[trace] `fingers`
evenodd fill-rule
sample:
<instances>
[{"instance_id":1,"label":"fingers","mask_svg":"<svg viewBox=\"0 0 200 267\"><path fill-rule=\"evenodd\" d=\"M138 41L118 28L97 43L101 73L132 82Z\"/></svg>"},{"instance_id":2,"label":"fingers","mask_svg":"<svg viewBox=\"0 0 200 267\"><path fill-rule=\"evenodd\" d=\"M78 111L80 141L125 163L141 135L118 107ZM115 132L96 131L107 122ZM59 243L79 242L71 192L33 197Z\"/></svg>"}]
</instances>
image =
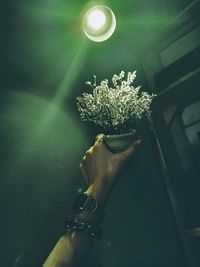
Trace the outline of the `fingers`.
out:
<instances>
[{"instance_id":1,"label":"fingers","mask_svg":"<svg viewBox=\"0 0 200 267\"><path fill-rule=\"evenodd\" d=\"M93 152L93 146L91 147L85 152L85 156L88 156L92 154Z\"/></svg>"},{"instance_id":2,"label":"fingers","mask_svg":"<svg viewBox=\"0 0 200 267\"><path fill-rule=\"evenodd\" d=\"M120 156L123 156L121 157L125 159L127 158L134 154L135 154L135 153L140 145L141 144L141 140L138 140L134 141L130 147L124 151L120 153Z\"/></svg>"},{"instance_id":3,"label":"fingers","mask_svg":"<svg viewBox=\"0 0 200 267\"><path fill-rule=\"evenodd\" d=\"M79 166L82 174L87 184L88 184L88 178L84 169L84 167L82 163L79 165Z\"/></svg>"},{"instance_id":4,"label":"fingers","mask_svg":"<svg viewBox=\"0 0 200 267\"><path fill-rule=\"evenodd\" d=\"M106 135L102 134L100 134L96 136L95 144L93 146L93 152L99 151L99 150L103 151L101 150L105 151L103 150L107 151L107 149L104 142L104 136Z\"/></svg>"},{"instance_id":5,"label":"fingers","mask_svg":"<svg viewBox=\"0 0 200 267\"><path fill-rule=\"evenodd\" d=\"M83 160L87 158L86 157L91 156L89 155L93 154L94 151L97 146L103 143L103 140L104 134L100 134L98 135L97 135L95 140L95 144L88 149L85 153L85 156L84 155Z\"/></svg>"},{"instance_id":6,"label":"fingers","mask_svg":"<svg viewBox=\"0 0 200 267\"><path fill-rule=\"evenodd\" d=\"M98 134L96 137L95 144L93 145L97 145L103 142L104 136L104 134Z\"/></svg>"},{"instance_id":7,"label":"fingers","mask_svg":"<svg viewBox=\"0 0 200 267\"><path fill-rule=\"evenodd\" d=\"M103 143L103 139L104 135L102 134L101 134L96 137L96 139L95 144L88 149L85 153L85 155L83 156L81 164L79 165L80 169L81 172L86 181L87 185L89 182L88 177L86 171L88 164L88 160L90 160L91 156L91 155L95 154L95 151L96 153L98 146L99 148L99 145Z\"/></svg>"},{"instance_id":8,"label":"fingers","mask_svg":"<svg viewBox=\"0 0 200 267\"><path fill-rule=\"evenodd\" d=\"M96 137L96 141L101 140L103 140L104 136L104 134L102 132L100 135L99 133Z\"/></svg>"}]
</instances>

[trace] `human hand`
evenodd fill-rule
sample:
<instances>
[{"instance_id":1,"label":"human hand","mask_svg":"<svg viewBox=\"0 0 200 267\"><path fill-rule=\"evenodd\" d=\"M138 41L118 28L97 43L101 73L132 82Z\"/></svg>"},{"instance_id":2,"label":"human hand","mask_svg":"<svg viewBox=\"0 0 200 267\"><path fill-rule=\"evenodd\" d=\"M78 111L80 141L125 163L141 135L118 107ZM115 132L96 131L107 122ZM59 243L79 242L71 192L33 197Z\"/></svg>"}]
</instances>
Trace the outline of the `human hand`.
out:
<instances>
[{"instance_id":1,"label":"human hand","mask_svg":"<svg viewBox=\"0 0 200 267\"><path fill-rule=\"evenodd\" d=\"M86 181L88 186L88 190L86 191L88 195L92 195L95 199L104 205L109 195L117 181L118 175L124 164L128 158L136 153L137 149L141 142L140 140L135 141L129 148L122 152L116 154L109 151L103 141L103 135L99 135L94 145L88 150L86 152L82 162L80 166L81 171Z\"/></svg>"}]
</instances>

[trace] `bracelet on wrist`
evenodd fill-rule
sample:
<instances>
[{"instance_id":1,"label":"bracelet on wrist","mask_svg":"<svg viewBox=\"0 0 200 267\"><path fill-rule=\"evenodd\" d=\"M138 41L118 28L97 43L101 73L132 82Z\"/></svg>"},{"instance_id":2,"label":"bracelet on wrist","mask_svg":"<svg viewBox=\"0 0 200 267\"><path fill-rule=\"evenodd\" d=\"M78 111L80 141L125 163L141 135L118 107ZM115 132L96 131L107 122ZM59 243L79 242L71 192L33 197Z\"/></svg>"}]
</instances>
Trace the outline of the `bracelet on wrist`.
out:
<instances>
[{"instance_id":1,"label":"bracelet on wrist","mask_svg":"<svg viewBox=\"0 0 200 267\"><path fill-rule=\"evenodd\" d=\"M101 204L90 195L89 196L86 192L84 193L79 195L76 199L73 205L72 209L74 216L74 218L72 218L66 219L64 225L66 230L69 231L69 230L81 232L83 231L87 233L92 237L95 238L100 239L102 235L102 229L100 225L103 221L105 216L105 213Z\"/></svg>"},{"instance_id":2,"label":"bracelet on wrist","mask_svg":"<svg viewBox=\"0 0 200 267\"><path fill-rule=\"evenodd\" d=\"M66 219L64 226L67 231L71 230L73 231L84 232L88 233L91 237L98 239L101 239L102 235L102 229L99 225L95 225L77 218L69 218L71 219Z\"/></svg>"},{"instance_id":3,"label":"bracelet on wrist","mask_svg":"<svg viewBox=\"0 0 200 267\"><path fill-rule=\"evenodd\" d=\"M90 195L87 195L87 193L83 193L78 196L75 201L72 208L74 215L76 215L85 212L91 214L95 216L99 224L100 224L103 222L105 215L105 213L101 204Z\"/></svg>"}]
</instances>

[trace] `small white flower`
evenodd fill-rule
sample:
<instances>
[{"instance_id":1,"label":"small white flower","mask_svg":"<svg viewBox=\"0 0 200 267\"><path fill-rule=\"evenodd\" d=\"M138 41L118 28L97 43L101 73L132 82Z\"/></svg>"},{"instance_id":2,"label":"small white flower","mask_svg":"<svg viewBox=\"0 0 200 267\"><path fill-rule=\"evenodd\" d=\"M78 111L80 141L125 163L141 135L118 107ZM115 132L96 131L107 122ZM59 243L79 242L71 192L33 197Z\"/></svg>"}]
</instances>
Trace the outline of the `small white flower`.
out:
<instances>
[{"instance_id":1,"label":"small white flower","mask_svg":"<svg viewBox=\"0 0 200 267\"><path fill-rule=\"evenodd\" d=\"M91 85L93 84L89 81L85 82L86 85Z\"/></svg>"}]
</instances>

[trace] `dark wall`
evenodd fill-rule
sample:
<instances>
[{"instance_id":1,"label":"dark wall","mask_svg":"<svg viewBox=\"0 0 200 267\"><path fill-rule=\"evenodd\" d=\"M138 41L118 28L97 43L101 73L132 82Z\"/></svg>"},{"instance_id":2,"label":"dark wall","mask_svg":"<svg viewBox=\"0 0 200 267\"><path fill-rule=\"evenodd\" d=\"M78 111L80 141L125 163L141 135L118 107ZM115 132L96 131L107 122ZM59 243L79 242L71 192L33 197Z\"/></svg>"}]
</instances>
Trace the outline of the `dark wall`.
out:
<instances>
[{"instance_id":1,"label":"dark wall","mask_svg":"<svg viewBox=\"0 0 200 267\"><path fill-rule=\"evenodd\" d=\"M144 39L148 40L152 29L158 29L161 24L152 23L149 29L148 11L153 16L163 12L167 15L174 16L181 10L183 1L170 1L164 4L161 0L157 10L155 1L141 1L139 6L132 2L110 1L119 17L119 27L112 39L102 44L92 44L85 41L79 28L79 17L86 2L78 1L70 5L68 1L60 1L56 4L47 1L37 2L16 1L15 3L8 2L2 3L3 36L1 46L3 74L1 78L0 125L0 167L1 241L1 250L0 265L5 267L10 266L40 266L62 232L62 224L65 217L70 213L71 205L77 191L83 184L78 167L85 150L92 144L96 131L88 128L81 123L75 108L75 97L83 89L82 84L95 73L104 78L122 69L129 70L136 69L141 70L138 75L140 83L143 84L143 72L150 87L152 82L148 78L152 71L151 67L143 68L140 46ZM107 216L104 226L104 239L97 243L93 254L91 266L111 267L134 266L138 267L169 266L185 266L185 260L176 225L160 170L154 140L145 121L141 126L142 146L137 158L131 160L125 169L120 181L113 194L107 208ZM145 8L144 20L145 36L139 26L130 21L135 11L139 18Z\"/></svg>"},{"instance_id":2,"label":"dark wall","mask_svg":"<svg viewBox=\"0 0 200 267\"><path fill-rule=\"evenodd\" d=\"M64 219L70 211L71 201L75 196L79 187L83 186L83 182L80 176L78 166L84 151L89 145L85 133L74 120L73 114L65 112L63 110L41 98L27 93L2 91L1 106L0 137L1 158L0 162L1 178L1 242L1 266L13 266L16 258L22 254L22 263L28 256L28 262L21 266L40 266L41 259L47 255L48 251L54 243L63 230L62 226Z\"/></svg>"}]
</instances>

